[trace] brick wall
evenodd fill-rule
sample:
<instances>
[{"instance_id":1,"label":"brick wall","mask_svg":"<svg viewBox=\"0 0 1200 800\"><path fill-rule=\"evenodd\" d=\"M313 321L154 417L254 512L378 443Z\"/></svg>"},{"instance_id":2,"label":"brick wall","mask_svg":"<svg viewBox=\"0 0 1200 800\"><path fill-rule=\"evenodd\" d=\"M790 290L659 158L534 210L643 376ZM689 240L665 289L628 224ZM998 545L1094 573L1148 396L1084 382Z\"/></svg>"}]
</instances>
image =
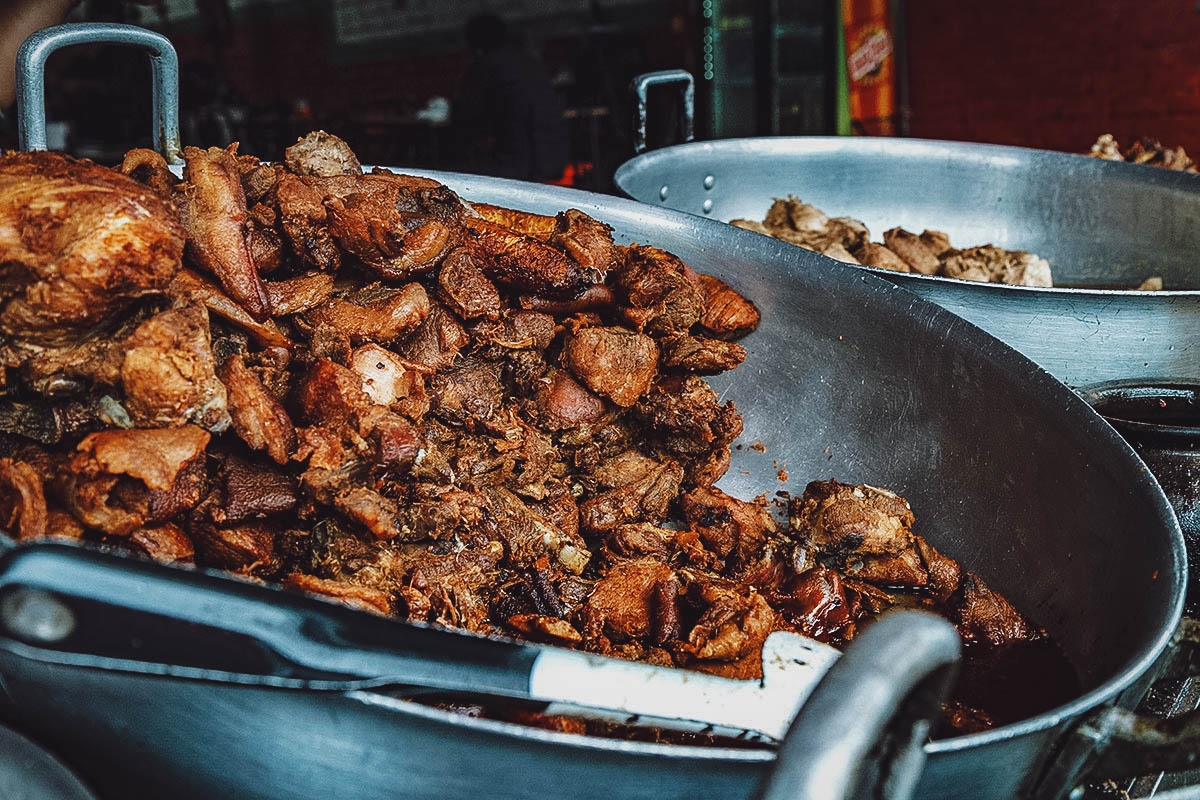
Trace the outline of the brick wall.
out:
<instances>
[{"instance_id":1,"label":"brick wall","mask_svg":"<svg viewBox=\"0 0 1200 800\"><path fill-rule=\"evenodd\" d=\"M1008 0L999 3L970 0L907 0L910 63L911 135L922 137L991 142L1064 150L1083 150L1101 133L1112 132L1124 146L1138 135L1150 135L1200 155L1200 11L1196 0L1060 0Z\"/></svg>"}]
</instances>

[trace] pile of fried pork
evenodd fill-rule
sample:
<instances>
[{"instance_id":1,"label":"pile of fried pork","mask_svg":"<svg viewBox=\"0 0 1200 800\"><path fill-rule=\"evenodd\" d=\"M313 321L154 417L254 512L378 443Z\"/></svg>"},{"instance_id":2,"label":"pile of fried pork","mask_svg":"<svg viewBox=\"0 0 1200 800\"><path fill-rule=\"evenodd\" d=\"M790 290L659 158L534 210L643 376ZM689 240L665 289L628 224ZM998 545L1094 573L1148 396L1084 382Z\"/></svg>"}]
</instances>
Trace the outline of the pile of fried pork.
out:
<instances>
[{"instance_id":1,"label":"pile of fried pork","mask_svg":"<svg viewBox=\"0 0 1200 800\"><path fill-rule=\"evenodd\" d=\"M1182 146L1169 147L1162 144L1158 139L1151 137L1141 137L1122 152L1120 145L1113 135L1105 133L1099 136L1086 154L1097 158L1162 167L1170 170L1194 173L1200 172L1196 163L1187 153Z\"/></svg>"},{"instance_id":2,"label":"pile of fried pork","mask_svg":"<svg viewBox=\"0 0 1200 800\"><path fill-rule=\"evenodd\" d=\"M364 173L351 149L339 138L316 131L272 164L228 149L186 147L181 181L153 151L133 150L116 170L52 153L6 153L0 162L0 527L21 540L61 536L170 563L192 563L330 598L371 612L742 678L760 675L762 640L773 630L795 631L840 645L873 616L897 604L931 608L952 619L972 652L988 659L1045 641L1045 636L977 578L916 535L908 502L886 489L817 481L773 516L771 503L732 498L714 485L728 467L742 418L731 403L722 404L703 377L735 368L747 355L737 340L755 331L760 312L733 288L649 244L616 245L610 227L574 208L546 217L467 201L433 180L380 170ZM948 733L978 730L1006 720L1007 708L961 697L947 708ZM592 723L526 714L522 721L580 733Z\"/></svg>"},{"instance_id":3,"label":"pile of fried pork","mask_svg":"<svg viewBox=\"0 0 1200 800\"><path fill-rule=\"evenodd\" d=\"M846 263L919 274L1014 285L1049 287L1053 285L1050 265L1046 260L1026 251L1008 250L990 244L962 249L953 248L947 235L941 231L925 230L919 235L898 227L884 231L882 243L871 241L869 229L862 221L849 217L830 218L823 211L794 197L775 199L762 222L742 219L731 220L732 225L773 237Z\"/></svg>"}]
</instances>

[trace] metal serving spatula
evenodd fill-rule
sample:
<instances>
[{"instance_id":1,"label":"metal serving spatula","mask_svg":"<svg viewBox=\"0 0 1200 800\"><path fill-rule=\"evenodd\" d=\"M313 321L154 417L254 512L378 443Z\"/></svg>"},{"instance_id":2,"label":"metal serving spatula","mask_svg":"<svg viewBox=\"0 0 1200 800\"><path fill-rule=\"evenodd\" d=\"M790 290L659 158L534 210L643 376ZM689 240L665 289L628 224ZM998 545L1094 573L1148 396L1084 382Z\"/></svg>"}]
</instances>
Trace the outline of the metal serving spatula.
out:
<instances>
[{"instance_id":1,"label":"metal serving spatula","mask_svg":"<svg viewBox=\"0 0 1200 800\"><path fill-rule=\"evenodd\" d=\"M0 558L0 646L26 657L107 669L244 681L251 680L329 690L388 687L543 703L547 712L599 717L621 722L716 733L763 741L781 741L794 715L839 655L835 648L793 633L773 633L763 647L763 680L743 681L408 623L365 614L315 598L287 593L200 570L166 567L65 544L49 543L17 547Z\"/></svg>"}]
</instances>

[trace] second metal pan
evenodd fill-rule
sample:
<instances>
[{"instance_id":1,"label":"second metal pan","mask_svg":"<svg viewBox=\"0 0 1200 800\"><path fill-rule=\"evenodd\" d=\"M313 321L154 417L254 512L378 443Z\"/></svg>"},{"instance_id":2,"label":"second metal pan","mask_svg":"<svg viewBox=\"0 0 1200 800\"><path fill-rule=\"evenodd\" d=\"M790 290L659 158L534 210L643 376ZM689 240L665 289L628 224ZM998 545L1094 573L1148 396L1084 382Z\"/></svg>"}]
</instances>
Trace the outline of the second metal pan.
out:
<instances>
[{"instance_id":1,"label":"second metal pan","mask_svg":"<svg viewBox=\"0 0 1200 800\"><path fill-rule=\"evenodd\" d=\"M912 139L781 137L686 143L636 156L618 169L614 179L623 192L639 201L723 221L739 218L762 219L773 198L792 194L834 216L852 216L865 222L877 241L888 227L943 230L959 248L990 243L1034 252L1051 262L1056 284L1066 287L1135 287L1151 275L1161 275L1169 291L1147 292L1107 288L1026 288L869 269L973 322L1008 343L1073 387L1116 379L1193 378L1200 373L1200 176L1067 154L1010 147Z\"/></svg>"}]
</instances>

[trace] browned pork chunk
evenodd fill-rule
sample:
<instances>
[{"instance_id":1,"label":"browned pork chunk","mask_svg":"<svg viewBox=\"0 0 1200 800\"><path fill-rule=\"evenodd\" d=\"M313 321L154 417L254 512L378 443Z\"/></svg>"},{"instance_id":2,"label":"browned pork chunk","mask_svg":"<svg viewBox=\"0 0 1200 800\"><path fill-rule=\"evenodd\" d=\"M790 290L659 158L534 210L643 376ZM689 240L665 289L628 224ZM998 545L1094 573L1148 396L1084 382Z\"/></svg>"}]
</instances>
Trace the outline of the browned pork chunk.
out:
<instances>
[{"instance_id":1,"label":"browned pork chunk","mask_svg":"<svg viewBox=\"0 0 1200 800\"><path fill-rule=\"evenodd\" d=\"M177 189L176 197L187 234L189 252L195 261L219 280L225 291L255 319L262 320L270 314L270 301L255 266L249 243L251 225L236 159L232 151L215 148L204 150L188 146L184 150L186 182Z\"/></svg>"},{"instance_id":2,"label":"browned pork chunk","mask_svg":"<svg viewBox=\"0 0 1200 800\"><path fill-rule=\"evenodd\" d=\"M196 304L161 312L141 324L125 342L121 376L125 397L125 407L135 425L145 427L180 425L191 422L213 431L223 431L230 423L225 386L217 379L210 338L208 312L202 305Z\"/></svg>"},{"instance_id":3,"label":"browned pork chunk","mask_svg":"<svg viewBox=\"0 0 1200 800\"><path fill-rule=\"evenodd\" d=\"M11 152L0 155L0 332L34 344L49 344L76 335L129 308L137 298L163 292L179 267L185 234L170 203L152 190L116 172L59 154Z\"/></svg>"},{"instance_id":4,"label":"browned pork chunk","mask_svg":"<svg viewBox=\"0 0 1200 800\"><path fill-rule=\"evenodd\" d=\"M312 131L285 150L285 165L293 174L326 177L337 175L354 175L361 174L362 168L356 156L345 141L338 137L323 131Z\"/></svg>"},{"instance_id":5,"label":"browned pork chunk","mask_svg":"<svg viewBox=\"0 0 1200 800\"><path fill-rule=\"evenodd\" d=\"M656 372L659 348L652 338L622 328L606 327L593 327L580 330L569 338L564 347L564 362L574 375L595 393L608 398L618 405L624 407L632 406L648 388Z\"/></svg>"}]
</instances>

